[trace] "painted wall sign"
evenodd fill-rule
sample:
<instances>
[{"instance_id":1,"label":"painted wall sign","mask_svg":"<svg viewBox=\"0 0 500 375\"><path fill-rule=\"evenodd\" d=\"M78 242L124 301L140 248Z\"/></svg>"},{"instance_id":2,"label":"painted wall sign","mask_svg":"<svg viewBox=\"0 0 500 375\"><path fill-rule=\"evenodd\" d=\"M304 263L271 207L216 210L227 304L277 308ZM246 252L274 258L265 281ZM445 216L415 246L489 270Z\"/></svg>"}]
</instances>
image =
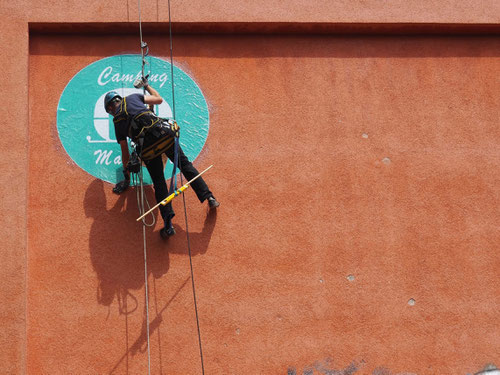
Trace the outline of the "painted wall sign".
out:
<instances>
[{"instance_id":1,"label":"painted wall sign","mask_svg":"<svg viewBox=\"0 0 500 375\"><path fill-rule=\"evenodd\" d=\"M57 127L59 136L64 148L73 161L81 168L95 177L114 184L123 179L120 147L116 141L112 117L105 112L103 102L106 93L113 90L123 96L142 91L133 88L133 82L141 73L141 55L118 55L99 60L85 67L72 78L65 88L60 98L57 111ZM207 103L199 87L185 72L174 66L176 119L181 129L180 145L190 160L194 161L204 146L209 131L209 116ZM155 106L155 113L162 117L172 117L172 107L171 68L170 63L159 58L148 56L145 70L150 72L150 83L164 99L163 104ZM165 176L170 177L172 172L172 165L169 160L165 169ZM144 167L144 182L151 184L151 178Z\"/></svg>"}]
</instances>

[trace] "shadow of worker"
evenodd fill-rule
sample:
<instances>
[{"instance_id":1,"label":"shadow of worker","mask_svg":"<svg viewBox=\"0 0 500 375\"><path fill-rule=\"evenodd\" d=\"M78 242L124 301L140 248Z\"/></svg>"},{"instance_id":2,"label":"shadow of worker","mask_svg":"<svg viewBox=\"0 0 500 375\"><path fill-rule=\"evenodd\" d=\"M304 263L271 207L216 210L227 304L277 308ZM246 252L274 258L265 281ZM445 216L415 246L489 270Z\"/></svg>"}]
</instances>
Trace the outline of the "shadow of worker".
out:
<instances>
[{"instance_id":1,"label":"shadow of worker","mask_svg":"<svg viewBox=\"0 0 500 375\"><path fill-rule=\"evenodd\" d=\"M144 283L144 253L141 221L137 223L138 209L135 191L131 190L119 196L113 206L108 208L103 182L95 179L87 189L84 201L86 216L93 219L89 236L89 246L91 262L98 278L97 295L97 303L110 307L116 297L118 299L119 313L126 316L134 312L142 310L146 306L140 307L142 298L136 298L131 292L139 290L143 293ZM169 269L169 253L188 255L185 231L176 225L177 234L166 241L161 238L158 232L147 228L147 241L148 273L153 276L153 287L149 293L157 300L155 280L161 278ZM189 232L193 256L206 253L214 230L217 214L216 209L208 212L201 232ZM113 373L129 356L146 350L147 335L146 328L145 313L140 335L131 344L109 373ZM154 317L150 324L150 334L160 329L164 313L172 302L184 287L189 284L190 276L187 278L167 300L158 304ZM154 202L154 194L150 186L145 188L149 202ZM128 328L126 334L128 344Z\"/></svg>"},{"instance_id":2,"label":"shadow of worker","mask_svg":"<svg viewBox=\"0 0 500 375\"><path fill-rule=\"evenodd\" d=\"M89 186L86 192L84 203L86 215L94 220L91 226L89 237L89 246L91 262L98 278L97 295L98 303L109 307L117 296L121 313L130 313L136 310L138 303L131 291L142 289L145 281L144 270L144 253L142 223L136 221L139 212L135 193L132 189L120 195L112 207L108 209L103 181L95 179ZM169 255L165 248L153 246L147 248L148 254L148 274L158 279L169 270ZM145 190L150 202L153 198L151 188ZM127 307L127 297L132 299L133 303Z\"/></svg>"},{"instance_id":3,"label":"shadow of worker","mask_svg":"<svg viewBox=\"0 0 500 375\"><path fill-rule=\"evenodd\" d=\"M91 262L98 278L97 295L98 303L109 307L116 297L119 303L120 313L130 313L136 310L138 306L138 300L130 291L141 290L144 286L144 255L142 223L135 221L139 213L135 191L131 189L125 193L120 195L112 207L108 208L103 181L96 179L88 187L85 195L84 204L86 215L94 220L91 226L89 237L89 246ZM169 266L169 253L188 255L185 231L175 224L177 234L166 241L161 238L158 232L147 228L146 232L147 240L147 260L148 276L152 275L154 279L158 279L168 272ZM211 210L207 213L202 231L189 233L192 252L193 256L206 253L215 227L217 215L217 210ZM149 202L155 202L153 189L149 186L144 189ZM126 300L132 300L133 304L128 304ZM165 309L161 308L160 313Z\"/></svg>"}]
</instances>

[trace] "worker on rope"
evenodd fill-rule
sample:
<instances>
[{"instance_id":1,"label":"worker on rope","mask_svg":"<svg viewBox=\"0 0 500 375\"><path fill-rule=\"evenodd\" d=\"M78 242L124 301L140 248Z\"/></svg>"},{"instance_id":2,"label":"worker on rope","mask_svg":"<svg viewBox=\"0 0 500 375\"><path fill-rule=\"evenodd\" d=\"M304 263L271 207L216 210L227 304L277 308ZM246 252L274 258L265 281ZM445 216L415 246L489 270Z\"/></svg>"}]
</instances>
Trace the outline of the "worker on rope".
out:
<instances>
[{"instance_id":1,"label":"worker on rope","mask_svg":"<svg viewBox=\"0 0 500 375\"><path fill-rule=\"evenodd\" d=\"M165 179L162 157L163 152L175 165L176 147L179 167L183 175L189 180L196 177L199 173L185 155L179 145L175 147L175 137L179 137L179 128L175 120L169 120L157 117L152 111L153 105L162 103L163 99L156 90L148 84L147 77L137 79L134 83L134 87L139 88L143 87L150 95L135 93L122 98L117 92L113 91L107 93L104 100L105 111L113 116L116 138L121 148L124 180L116 184L112 191L117 194L122 194L130 185L130 173L134 169L134 164L131 160L127 140L127 136L135 143L137 153L145 164L153 182L155 197L158 203L167 197L169 192ZM207 200L210 210L220 205L201 176L191 184L200 202ZM164 239L175 234L175 230L172 225L172 219L175 215L172 204L168 202L166 206L160 205L160 211L165 224L160 233Z\"/></svg>"}]
</instances>

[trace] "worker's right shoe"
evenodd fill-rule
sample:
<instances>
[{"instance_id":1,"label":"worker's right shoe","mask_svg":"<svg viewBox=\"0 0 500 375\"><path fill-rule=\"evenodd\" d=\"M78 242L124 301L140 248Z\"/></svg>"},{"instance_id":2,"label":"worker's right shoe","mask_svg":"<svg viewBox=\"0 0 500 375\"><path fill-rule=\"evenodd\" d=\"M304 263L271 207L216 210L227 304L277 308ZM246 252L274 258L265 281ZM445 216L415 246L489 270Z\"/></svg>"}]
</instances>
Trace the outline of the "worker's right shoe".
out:
<instances>
[{"instance_id":1,"label":"worker's right shoe","mask_svg":"<svg viewBox=\"0 0 500 375\"><path fill-rule=\"evenodd\" d=\"M220 206L220 203L212 196L207 199L208 201L209 208L212 209L216 208Z\"/></svg>"},{"instance_id":2,"label":"worker's right shoe","mask_svg":"<svg viewBox=\"0 0 500 375\"><path fill-rule=\"evenodd\" d=\"M172 225L171 220L169 220L165 222L165 227L160 230L160 234L163 239L166 239L176 234L174 227Z\"/></svg>"}]
</instances>

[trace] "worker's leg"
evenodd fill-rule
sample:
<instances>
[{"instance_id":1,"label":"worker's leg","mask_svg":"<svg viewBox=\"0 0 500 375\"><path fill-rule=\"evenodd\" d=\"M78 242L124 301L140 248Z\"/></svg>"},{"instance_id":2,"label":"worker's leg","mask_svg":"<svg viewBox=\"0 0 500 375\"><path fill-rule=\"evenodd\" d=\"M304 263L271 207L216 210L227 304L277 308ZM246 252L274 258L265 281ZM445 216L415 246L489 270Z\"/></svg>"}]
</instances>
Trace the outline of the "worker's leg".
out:
<instances>
[{"instance_id":1,"label":"worker's leg","mask_svg":"<svg viewBox=\"0 0 500 375\"><path fill-rule=\"evenodd\" d=\"M165 180L163 167L163 163L161 155L149 161L145 162L148 171L152 179L154 187L156 201L158 203L164 199L168 196L168 188ZM171 219L175 216L171 202L166 205L160 205L159 208L162 216L166 224Z\"/></svg>"},{"instance_id":2,"label":"worker's leg","mask_svg":"<svg viewBox=\"0 0 500 375\"><path fill-rule=\"evenodd\" d=\"M185 155L180 147L178 149L178 166L180 170L185 177L187 181L186 182L197 176L199 173L197 170ZM200 177L192 183L191 185L201 203L207 199L213 196L212 192L209 189L202 177ZM171 147L166 153L169 159L174 163L174 147Z\"/></svg>"}]
</instances>

